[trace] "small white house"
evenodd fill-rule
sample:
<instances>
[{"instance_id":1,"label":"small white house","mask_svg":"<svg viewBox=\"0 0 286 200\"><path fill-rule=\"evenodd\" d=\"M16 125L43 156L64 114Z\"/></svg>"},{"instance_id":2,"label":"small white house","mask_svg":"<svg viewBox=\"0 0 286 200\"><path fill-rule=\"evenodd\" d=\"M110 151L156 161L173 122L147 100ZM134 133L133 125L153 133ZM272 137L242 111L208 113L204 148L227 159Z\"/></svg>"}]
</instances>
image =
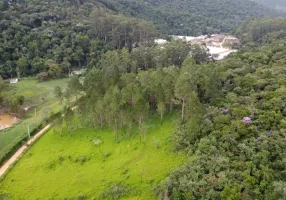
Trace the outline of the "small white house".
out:
<instances>
[{"instance_id":1,"label":"small white house","mask_svg":"<svg viewBox=\"0 0 286 200\"><path fill-rule=\"evenodd\" d=\"M75 70L71 72L71 76L77 76L82 75L88 70L86 69L82 69L78 70Z\"/></svg>"},{"instance_id":2,"label":"small white house","mask_svg":"<svg viewBox=\"0 0 286 200\"><path fill-rule=\"evenodd\" d=\"M19 82L19 79L17 78L13 78L15 79L10 79L10 83L13 84L15 84Z\"/></svg>"},{"instance_id":3,"label":"small white house","mask_svg":"<svg viewBox=\"0 0 286 200\"><path fill-rule=\"evenodd\" d=\"M168 43L168 41L164 39L155 39L155 41L154 42L159 45L162 45Z\"/></svg>"}]
</instances>

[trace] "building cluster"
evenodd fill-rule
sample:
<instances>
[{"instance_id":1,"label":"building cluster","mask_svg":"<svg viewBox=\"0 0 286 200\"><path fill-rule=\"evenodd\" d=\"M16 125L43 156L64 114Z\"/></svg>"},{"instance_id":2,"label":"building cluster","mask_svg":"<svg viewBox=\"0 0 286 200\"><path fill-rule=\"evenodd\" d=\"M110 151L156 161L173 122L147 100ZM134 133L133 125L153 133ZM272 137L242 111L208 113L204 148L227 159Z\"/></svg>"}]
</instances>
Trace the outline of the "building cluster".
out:
<instances>
[{"instance_id":1,"label":"building cluster","mask_svg":"<svg viewBox=\"0 0 286 200\"><path fill-rule=\"evenodd\" d=\"M222 34L214 34L212 35L203 35L195 37L189 36L170 36L174 39L180 39L184 40L189 43L194 44L200 45L201 46L206 50L207 50L211 57L215 60L221 60L228 56L229 54L238 51L232 48L240 45L240 43L239 39L233 36ZM159 45L164 45L164 44L168 43L168 41L163 39L156 39L155 42Z\"/></svg>"},{"instance_id":2,"label":"building cluster","mask_svg":"<svg viewBox=\"0 0 286 200\"><path fill-rule=\"evenodd\" d=\"M185 36L171 36L175 39L182 39L193 44L205 45L208 46L224 48L232 48L232 46L237 45L241 44L240 43L239 39L233 36L226 35L222 34L214 34L209 36L207 35L202 35L197 37Z\"/></svg>"}]
</instances>

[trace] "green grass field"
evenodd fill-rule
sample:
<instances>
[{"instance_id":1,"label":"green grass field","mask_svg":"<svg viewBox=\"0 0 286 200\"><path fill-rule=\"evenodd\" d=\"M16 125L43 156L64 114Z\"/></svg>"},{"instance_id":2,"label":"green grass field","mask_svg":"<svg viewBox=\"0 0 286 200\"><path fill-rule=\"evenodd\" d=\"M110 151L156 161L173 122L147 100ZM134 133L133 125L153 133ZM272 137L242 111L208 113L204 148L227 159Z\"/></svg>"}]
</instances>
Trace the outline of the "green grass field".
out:
<instances>
[{"instance_id":1,"label":"green grass field","mask_svg":"<svg viewBox=\"0 0 286 200\"><path fill-rule=\"evenodd\" d=\"M168 116L161 125L160 120L156 117L152 117L149 121L150 128L145 138L140 144L140 136L134 132L132 136L122 136L119 140L115 141L113 133L107 130L100 130L96 131L90 128L79 129L70 134L65 131L62 137L57 129L53 128L48 132L35 144L26 153L0 184L0 198L9 197L8 199L62 199L66 198L77 199L101 199L103 191L110 190L110 185L118 185L118 183L122 183L128 186L127 193L122 199L146 200L157 199L152 188L162 181L171 171L182 164L186 157L183 153L176 153L172 151L172 144L171 135L174 129L175 125L173 121L174 116ZM102 143L100 147L95 145L92 141L100 136ZM115 191L113 186L111 191Z\"/></svg>"},{"instance_id":2,"label":"green grass field","mask_svg":"<svg viewBox=\"0 0 286 200\"><path fill-rule=\"evenodd\" d=\"M59 100L55 98L54 93L54 87L57 86L64 88L67 87L68 79L63 79L55 80L44 82L38 82L35 77L28 79L22 79L19 83L15 84L9 84L5 95L13 95L11 94L23 95L25 98L25 105L32 107L32 109L28 111L25 117L21 119L20 123L14 126L10 130L0 132L0 160L4 157L6 153L10 151L14 146L17 143L23 139L27 134L28 125L30 125L30 130L31 130L39 125L47 115L50 112L58 112L60 109ZM35 113L35 107L36 109L36 116Z\"/></svg>"}]
</instances>

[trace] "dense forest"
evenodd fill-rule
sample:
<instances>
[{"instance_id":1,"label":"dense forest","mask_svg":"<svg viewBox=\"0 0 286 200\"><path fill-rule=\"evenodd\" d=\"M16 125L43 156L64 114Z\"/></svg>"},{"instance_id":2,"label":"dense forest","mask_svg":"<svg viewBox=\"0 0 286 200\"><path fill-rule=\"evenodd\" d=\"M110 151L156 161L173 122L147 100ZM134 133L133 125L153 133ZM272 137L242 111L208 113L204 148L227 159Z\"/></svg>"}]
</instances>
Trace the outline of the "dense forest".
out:
<instances>
[{"instance_id":1,"label":"dense forest","mask_svg":"<svg viewBox=\"0 0 286 200\"><path fill-rule=\"evenodd\" d=\"M285 38L286 22L284 18L280 18L274 19L268 18L262 19L264 18L260 19L251 19L247 20L239 26L234 29L233 28L233 33L239 37L242 43L245 43L252 42L251 46L252 45L264 43L270 43L278 39L282 39Z\"/></svg>"},{"instance_id":2,"label":"dense forest","mask_svg":"<svg viewBox=\"0 0 286 200\"><path fill-rule=\"evenodd\" d=\"M283 0L252 0L255 2L266 5L270 7L275 8L279 10L286 11L286 2Z\"/></svg>"},{"instance_id":3,"label":"dense forest","mask_svg":"<svg viewBox=\"0 0 286 200\"><path fill-rule=\"evenodd\" d=\"M131 49L143 43L147 46L152 45L153 40L160 34L175 34L196 35L229 31L232 27L248 17L263 16L272 16L279 15L272 10L258 5L247 0L233 1L226 0L222 1L191 1L187 0L181 1L141 1L121 0L116 2L107 0L93 1L89 0L75 1L16 1L0 0L0 75L5 78L29 76L39 74L40 79L48 79L66 76L70 73L71 68L97 65L101 55L110 49L120 49L124 47ZM146 21L153 21L156 27L151 23ZM130 18L132 16L141 19Z\"/></svg>"},{"instance_id":4,"label":"dense forest","mask_svg":"<svg viewBox=\"0 0 286 200\"><path fill-rule=\"evenodd\" d=\"M96 9L96 3L85 1L80 2L64 1L65 2L54 1L44 2L46 1L23 3L25 2L13 2L9 5L5 0L0 15L0 26L1 30L0 39L0 73L3 78L20 77L39 74L40 79L57 78L69 74L72 67L91 66L96 65L98 60L102 54L111 49L119 49L125 47L130 50L137 44L148 46L152 44L157 33L155 27L150 23L144 21L126 17L122 15L116 15L101 9Z\"/></svg>"},{"instance_id":5,"label":"dense forest","mask_svg":"<svg viewBox=\"0 0 286 200\"><path fill-rule=\"evenodd\" d=\"M136 17L145 19L154 22L161 32L174 35L198 35L225 32L230 31L233 26L238 25L244 20L250 17L277 16L278 14L273 10L248 0L241 0L237 1L229 0L183 0L179 1L165 0L149 0L145 1L141 0L120 0L115 2L110 0L102 0L102 2L108 2L109 5L113 5L117 10L122 11Z\"/></svg>"},{"instance_id":6,"label":"dense forest","mask_svg":"<svg viewBox=\"0 0 286 200\"><path fill-rule=\"evenodd\" d=\"M212 101L207 103L200 99L200 89L203 84L198 82L195 90L200 103L195 108L193 103L197 97L190 97L188 102L190 112L193 108L192 114L183 126L178 128L174 135L175 149L186 149L191 155L196 154L196 159L182 167L172 174L170 178L166 180L162 194L167 194L175 199L285 199L286 176L285 151L286 142L285 137L285 108L284 104L285 98L285 39L268 44L263 44L259 47L239 52L228 59L213 66L213 70L217 70L219 81L213 84L218 91L211 97Z\"/></svg>"}]
</instances>

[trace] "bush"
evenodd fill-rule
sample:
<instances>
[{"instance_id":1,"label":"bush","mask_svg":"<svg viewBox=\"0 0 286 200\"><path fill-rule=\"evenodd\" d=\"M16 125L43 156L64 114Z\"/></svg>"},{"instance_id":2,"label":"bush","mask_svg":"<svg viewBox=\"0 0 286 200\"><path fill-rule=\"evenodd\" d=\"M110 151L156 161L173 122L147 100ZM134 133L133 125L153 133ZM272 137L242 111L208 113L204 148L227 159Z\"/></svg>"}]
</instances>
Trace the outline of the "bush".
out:
<instances>
[{"instance_id":1,"label":"bush","mask_svg":"<svg viewBox=\"0 0 286 200\"><path fill-rule=\"evenodd\" d=\"M46 72L42 72L38 74L37 73L37 77L38 81L43 82L43 81L47 81L49 77L48 73Z\"/></svg>"},{"instance_id":2,"label":"bush","mask_svg":"<svg viewBox=\"0 0 286 200\"><path fill-rule=\"evenodd\" d=\"M104 157L106 158L111 156L111 153L110 152L106 152L105 154L104 152Z\"/></svg>"},{"instance_id":3,"label":"bush","mask_svg":"<svg viewBox=\"0 0 286 200\"><path fill-rule=\"evenodd\" d=\"M87 159L86 158L85 156L81 156L80 159L81 164L85 163Z\"/></svg>"},{"instance_id":4,"label":"bush","mask_svg":"<svg viewBox=\"0 0 286 200\"><path fill-rule=\"evenodd\" d=\"M173 137L174 149L177 151L187 149L189 147L191 143L190 143L188 131L184 128L179 128L174 132Z\"/></svg>"},{"instance_id":5,"label":"bush","mask_svg":"<svg viewBox=\"0 0 286 200\"><path fill-rule=\"evenodd\" d=\"M62 163L64 159L64 157L60 155L59 154L58 161L60 163Z\"/></svg>"},{"instance_id":6,"label":"bush","mask_svg":"<svg viewBox=\"0 0 286 200\"><path fill-rule=\"evenodd\" d=\"M119 199L127 195L129 195L128 194L130 190L130 186L124 183L120 182L118 183L111 183L107 189L101 194L101 198L104 199L112 199L114 200Z\"/></svg>"},{"instance_id":7,"label":"bush","mask_svg":"<svg viewBox=\"0 0 286 200\"><path fill-rule=\"evenodd\" d=\"M85 195L80 194L77 198L79 200L83 200L87 199Z\"/></svg>"}]
</instances>

